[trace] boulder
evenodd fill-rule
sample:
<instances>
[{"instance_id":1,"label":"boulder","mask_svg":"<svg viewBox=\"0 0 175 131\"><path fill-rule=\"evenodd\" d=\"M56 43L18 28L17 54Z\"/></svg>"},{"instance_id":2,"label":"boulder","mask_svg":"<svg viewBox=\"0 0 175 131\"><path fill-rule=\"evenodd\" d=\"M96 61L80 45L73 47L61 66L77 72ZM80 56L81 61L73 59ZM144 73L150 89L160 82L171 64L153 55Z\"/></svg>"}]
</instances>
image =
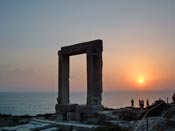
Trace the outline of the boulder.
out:
<instances>
[{"instance_id":1,"label":"boulder","mask_svg":"<svg viewBox=\"0 0 175 131\"><path fill-rule=\"evenodd\" d=\"M122 109L115 110L113 113L113 115L117 115L118 116L120 120L127 120L128 121L141 119L145 113L145 110L144 109L130 108L120 108Z\"/></svg>"},{"instance_id":2,"label":"boulder","mask_svg":"<svg viewBox=\"0 0 175 131\"><path fill-rule=\"evenodd\" d=\"M15 131L32 131L32 130L25 128L20 128Z\"/></svg>"}]
</instances>

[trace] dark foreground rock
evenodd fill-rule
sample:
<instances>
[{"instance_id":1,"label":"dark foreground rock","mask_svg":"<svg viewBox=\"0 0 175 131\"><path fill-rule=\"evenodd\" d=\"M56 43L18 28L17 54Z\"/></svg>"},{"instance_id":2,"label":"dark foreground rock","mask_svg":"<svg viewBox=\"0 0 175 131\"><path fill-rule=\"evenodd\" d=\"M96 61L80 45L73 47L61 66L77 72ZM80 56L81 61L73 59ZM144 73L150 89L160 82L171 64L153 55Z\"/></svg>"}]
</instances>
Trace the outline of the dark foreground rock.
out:
<instances>
[{"instance_id":1,"label":"dark foreground rock","mask_svg":"<svg viewBox=\"0 0 175 131\"><path fill-rule=\"evenodd\" d=\"M128 108L123 108L115 110L113 113L113 114L118 116L120 120L125 120L129 121L134 120L138 120L142 118L146 112L146 109L142 109L138 108L126 107Z\"/></svg>"},{"instance_id":2,"label":"dark foreground rock","mask_svg":"<svg viewBox=\"0 0 175 131\"><path fill-rule=\"evenodd\" d=\"M16 116L4 114L0 114L0 127L7 126L14 126L28 123L29 122L34 118L45 120L54 120L56 119L56 115L54 114L39 114L35 116L26 115Z\"/></svg>"}]
</instances>

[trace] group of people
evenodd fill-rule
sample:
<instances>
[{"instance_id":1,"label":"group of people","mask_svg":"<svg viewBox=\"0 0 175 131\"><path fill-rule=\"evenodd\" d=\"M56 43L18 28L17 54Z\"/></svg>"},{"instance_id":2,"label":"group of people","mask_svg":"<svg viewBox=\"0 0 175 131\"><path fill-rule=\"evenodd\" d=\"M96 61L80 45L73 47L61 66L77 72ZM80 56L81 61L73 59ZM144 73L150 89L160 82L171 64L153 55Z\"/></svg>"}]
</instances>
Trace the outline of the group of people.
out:
<instances>
[{"instance_id":1,"label":"group of people","mask_svg":"<svg viewBox=\"0 0 175 131\"><path fill-rule=\"evenodd\" d=\"M144 100L143 99L139 99L139 106L140 108L144 108ZM131 107L134 107L134 101L135 100L131 99ZM172 97L172 100L175 104L175 92ZM149 100L147 98L146 103L146 107L149 107ZM169 100L167 96L167 103L169 103ZM158 99L161 100L161 98Z\"/></svg>"},{"instance_id":2,"label":"group of people","mask_svg":"<svg viewBox=\"0 0 175 131\"><path fill-rule=\"evenodd\" d=\"M144 100L142 99L143 100L139 99L139 106L140 108L144 108ZM131 102L131 106L134 107L134 100L132 98ZM147 108L149 105L149 100L147 99L146 104Z\"/></svg>"},{"instance_id":3,"label":"group of people","mask_svg":"<svg viewBox=\"0 0 175 131\"><path fill-rule=\"evenodd\" d=\"M139 98L139 106L140 108L144 108L144 100L142 99L141 101Z\"/></svg>"}]
</instances>

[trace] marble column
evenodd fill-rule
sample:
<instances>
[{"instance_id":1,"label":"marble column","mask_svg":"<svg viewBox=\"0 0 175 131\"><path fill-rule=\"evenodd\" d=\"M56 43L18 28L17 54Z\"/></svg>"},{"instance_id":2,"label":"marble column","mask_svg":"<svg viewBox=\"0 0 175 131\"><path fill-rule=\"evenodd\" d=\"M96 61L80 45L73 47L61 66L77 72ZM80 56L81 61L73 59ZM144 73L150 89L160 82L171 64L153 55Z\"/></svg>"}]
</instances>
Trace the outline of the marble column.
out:
<instances>
[{"instance_id":1,"label":"marble column","mask_svg":"<svg viewBox=\"0 0 175 131\"><path fill-rule=\"evenodd\" d=\"M101 105L101 104L102 96L101 98L102 90L102 53L100 52L94 52L90 50L88 50L87 53L87 106L97 105Z\"/></svg>"},{"instance_id":2,"label":"marble column","mask_svg":"<svg viewBox=\"0 0 175 131\"><path fill-rule=\"evenodd\" d=\"M64 104L69 104L69 57L70 56L66 55L59 54L59 75L58 80L59 84L58 82L59 87L58 85L59 90L58 95L58 103L59 105Z\"/></svg>"}]
</instances>

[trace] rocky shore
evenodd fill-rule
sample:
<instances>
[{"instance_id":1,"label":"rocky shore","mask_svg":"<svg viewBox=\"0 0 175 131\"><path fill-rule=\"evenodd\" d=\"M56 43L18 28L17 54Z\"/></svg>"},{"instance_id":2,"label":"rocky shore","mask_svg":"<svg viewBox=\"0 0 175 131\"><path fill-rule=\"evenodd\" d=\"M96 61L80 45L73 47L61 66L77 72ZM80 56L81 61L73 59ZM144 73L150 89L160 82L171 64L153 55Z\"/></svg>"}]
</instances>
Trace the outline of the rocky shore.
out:
<instances>
[{"instance_id":1,"label":"rocky shore","mask_svg":"<svg viewBox=\"0 0 175 131\"><path fill-rule=\"evenodd\" d=\"M149 127L149 130L154 131L174 131L175 129L175 103L166 103L161 100L159 100L147 108L140 108L128 107L117 109L104 108L104 111L99 114L98 116L100 117L98 121L94 123L82 122L82 121L75 124L81 124L90 125L94 124L99 126L94 130L100 131L109 130L114 130L116 129L120 131L132 131L136 129L138 127L137 131L143 131L144 128L146 128L145 126L147 123ZM5 127L12 127L20 125L27 124L34 120L39 120L50 121L51 123L58 120L57 119L56 114L42 114L34 116L25 115L23 116L14 116L10 115L0 114L0 130L2 130L4 126ZM57 123L58 126L61 123ZM148 118L148 124L147 121L147 116ZM146 118L145 114L147 114Z\"/></svg>"},{"instance_id":2,"label":"rocky shore","mask_svg":"<svg viewBox=\"0 0 175 131\"><path fill-rule=\"evenodd\" d=\"M20 116L16 116L4 114L0 114L0 127L9 126L14 126L18 125L25 124L29 123L32 119L36 119L49 120L54 120L56 119L56 115L55 114L51 114L52 113L48 114L39 114L35 116L25 115Z\"/></svg>"}]
</instances>

